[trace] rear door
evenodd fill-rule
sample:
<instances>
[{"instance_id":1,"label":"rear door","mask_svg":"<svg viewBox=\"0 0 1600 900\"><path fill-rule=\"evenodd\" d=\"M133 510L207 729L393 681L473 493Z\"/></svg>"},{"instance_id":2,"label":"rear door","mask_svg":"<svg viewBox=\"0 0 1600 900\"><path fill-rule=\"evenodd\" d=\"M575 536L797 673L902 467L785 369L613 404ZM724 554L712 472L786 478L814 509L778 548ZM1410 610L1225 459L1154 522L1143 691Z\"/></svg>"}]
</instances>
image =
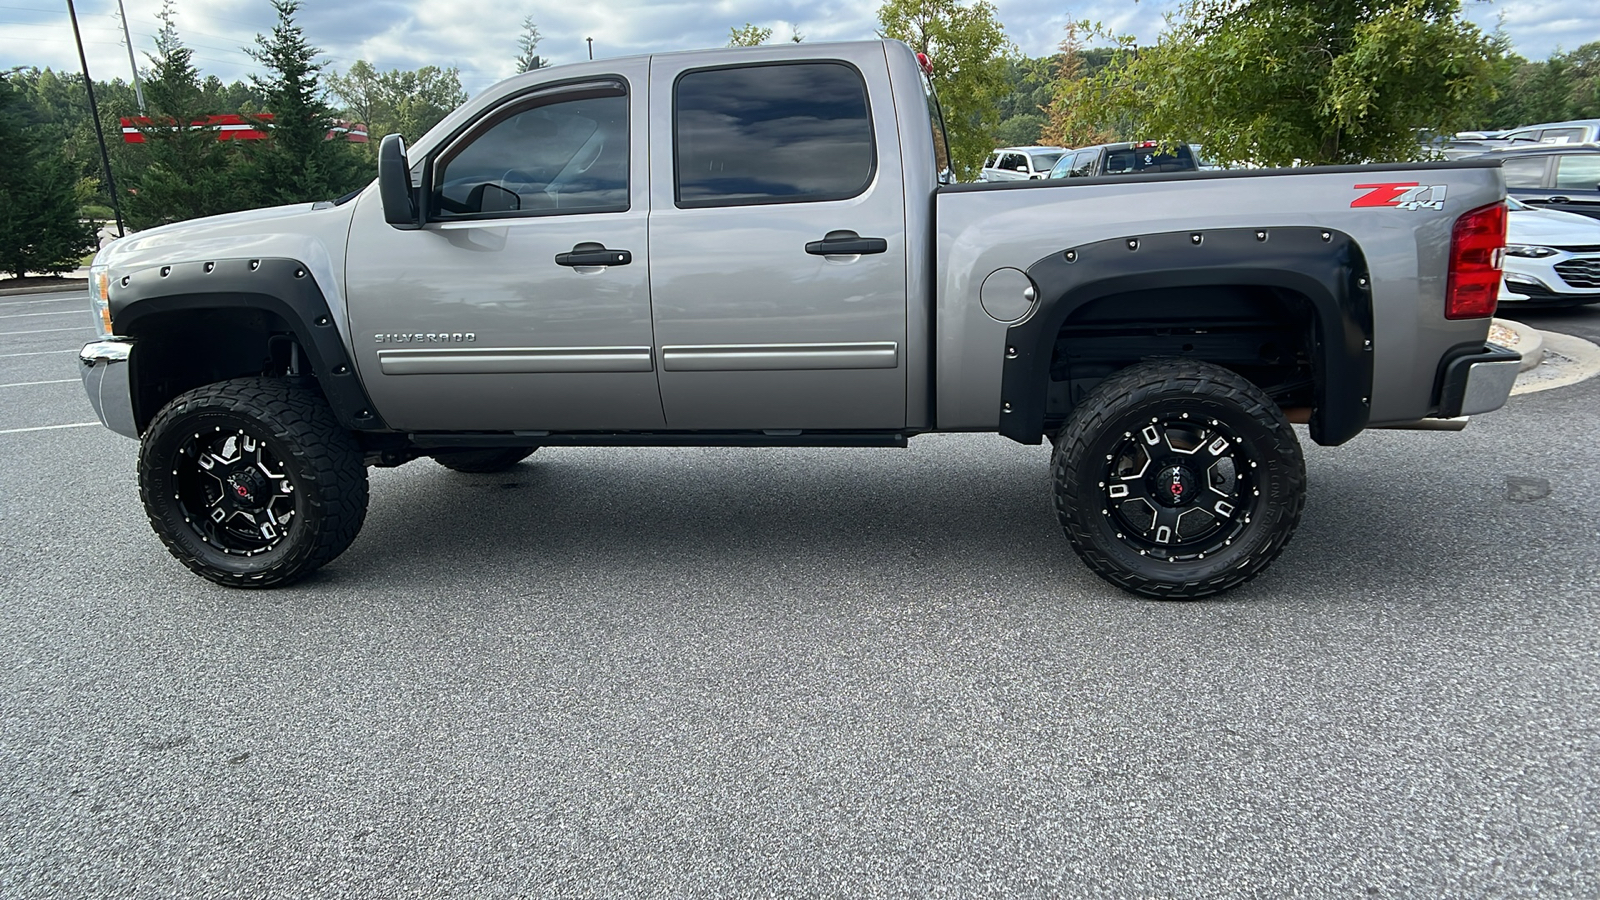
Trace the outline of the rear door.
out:
<instances>
[{"instance_id":1,"label":"rear door","mask_svg":"<svg viewBox=\"0 0 1600 900\"><path fill-rule=\"evenodd\" d=\"M658 136L651 159L650 274L661 396L669 429L900 429L906 421L906 265L905 202L897 127L882 46L830 48L839 58L805 59L805 49L731 57L725 52L657 57L652 60L652 133Z\"/></svg>"}]
</instances>

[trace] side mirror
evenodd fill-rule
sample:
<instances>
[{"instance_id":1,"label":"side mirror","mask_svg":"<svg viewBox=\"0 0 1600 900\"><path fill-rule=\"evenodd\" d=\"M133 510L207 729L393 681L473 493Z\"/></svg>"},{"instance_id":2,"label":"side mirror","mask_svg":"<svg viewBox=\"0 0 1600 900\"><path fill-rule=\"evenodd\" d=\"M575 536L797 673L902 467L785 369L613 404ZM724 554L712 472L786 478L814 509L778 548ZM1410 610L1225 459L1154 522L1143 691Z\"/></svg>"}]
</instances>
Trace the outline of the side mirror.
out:
<instances>
[{"instance_id":1,"label":"side mirror","mask_svg":"<svg viewBox=\"0 0 1600 900\"><path fill-rule=\"evenodd\" d=\"M391 133L382 139L379 150L379 190L386 222L393 227L403 230L416 230L421 225L410 177L410 169L401 135Z\"/></svg>"}]
</instances>

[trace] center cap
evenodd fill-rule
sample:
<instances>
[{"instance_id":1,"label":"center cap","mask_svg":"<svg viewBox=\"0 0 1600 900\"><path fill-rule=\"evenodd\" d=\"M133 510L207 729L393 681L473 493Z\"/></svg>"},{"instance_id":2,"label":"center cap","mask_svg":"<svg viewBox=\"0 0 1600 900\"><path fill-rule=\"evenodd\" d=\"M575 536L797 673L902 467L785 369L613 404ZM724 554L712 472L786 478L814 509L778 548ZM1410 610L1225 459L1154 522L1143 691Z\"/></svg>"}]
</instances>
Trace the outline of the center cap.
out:
<instances>
[{"instance_id":1,"label":"center cap","mask_svg":"<svg viewBox=\"0 0 1600 900\"><path fill-rule=\"evenodd\" d=\"M1198 485L1194 475L1182 466L1172 466L1162 470L1156 474L1152 492L1157 502L1170 507L1175 507L1187 504L1194 500Z\"/></svg>"},{"instance_id":2,"label":"center cap","mask_svg":"<svg viewBox=\"0 0 1600 900\"><path fill-rule=\"evenodd\" d=\"M255 473L248 471L239 471L229 476L227 480L227 489L238 503L245 505L252 505L256 501L258 492L263 486L261 479Z\"/></svg>"}]
</instances>

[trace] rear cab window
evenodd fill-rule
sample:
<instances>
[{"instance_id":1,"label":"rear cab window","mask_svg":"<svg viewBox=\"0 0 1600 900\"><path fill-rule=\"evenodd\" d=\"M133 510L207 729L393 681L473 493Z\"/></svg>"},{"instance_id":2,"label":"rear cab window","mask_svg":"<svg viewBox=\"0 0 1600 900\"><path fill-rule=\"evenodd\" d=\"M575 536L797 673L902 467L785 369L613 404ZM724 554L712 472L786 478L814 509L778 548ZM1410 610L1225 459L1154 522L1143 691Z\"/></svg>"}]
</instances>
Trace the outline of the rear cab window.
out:
<instances>
[{"instance_id":1,"label":"rear cab window","mask_svg":"<svg viewBox=\"0 0 1600 900\"><path fill-rule=\"evenodd\" d=\"M866 86L860 72L847 63L828 61L766 64L686 71L677 79L674 90L675 198L679 208L694 208L842 200L861 195L872 182L876 166L875 145Z\"/></svg>"}]
</instances>

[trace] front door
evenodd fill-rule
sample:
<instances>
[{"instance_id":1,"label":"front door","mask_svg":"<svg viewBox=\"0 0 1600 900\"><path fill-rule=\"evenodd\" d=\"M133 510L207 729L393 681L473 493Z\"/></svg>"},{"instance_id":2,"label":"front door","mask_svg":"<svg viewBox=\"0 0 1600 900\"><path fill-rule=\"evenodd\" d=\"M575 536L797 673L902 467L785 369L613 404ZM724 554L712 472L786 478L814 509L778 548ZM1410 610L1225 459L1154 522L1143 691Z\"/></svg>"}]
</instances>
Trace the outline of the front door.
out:
<instances>
[{"instance_id":1,"label":"front door","mask_svg":"<svg viewBox=\"0 0 1600 900\"><path fill-rule=\"evenodd\" d=\"M694 56L656 57L652 71L652 133L659 136L652 156L651 283L660 389L668 427L677 430L900 429L906 422L906 246L904 196L895 114L881 46L844 49L842 61L772 60L772 55L743 65Z\"/></svg>"},{"instance_id":2,"label":"front door","mask_svg":"<svg viewBox=\"0 0 1600 900\"><path fill-rule=\"evenodd\" d=\"M413 431L569 431L661 428L664 424L654 367L650 309L645 84L647 61L619 62L613 74L519 92L431 154L422 166L431 195L429 221L418 230L398 230L385 224L377 191L366 192L353 218L347 259L347 293L360 373L371 397L390 426Z\"/></svg>"}]
</instances>

